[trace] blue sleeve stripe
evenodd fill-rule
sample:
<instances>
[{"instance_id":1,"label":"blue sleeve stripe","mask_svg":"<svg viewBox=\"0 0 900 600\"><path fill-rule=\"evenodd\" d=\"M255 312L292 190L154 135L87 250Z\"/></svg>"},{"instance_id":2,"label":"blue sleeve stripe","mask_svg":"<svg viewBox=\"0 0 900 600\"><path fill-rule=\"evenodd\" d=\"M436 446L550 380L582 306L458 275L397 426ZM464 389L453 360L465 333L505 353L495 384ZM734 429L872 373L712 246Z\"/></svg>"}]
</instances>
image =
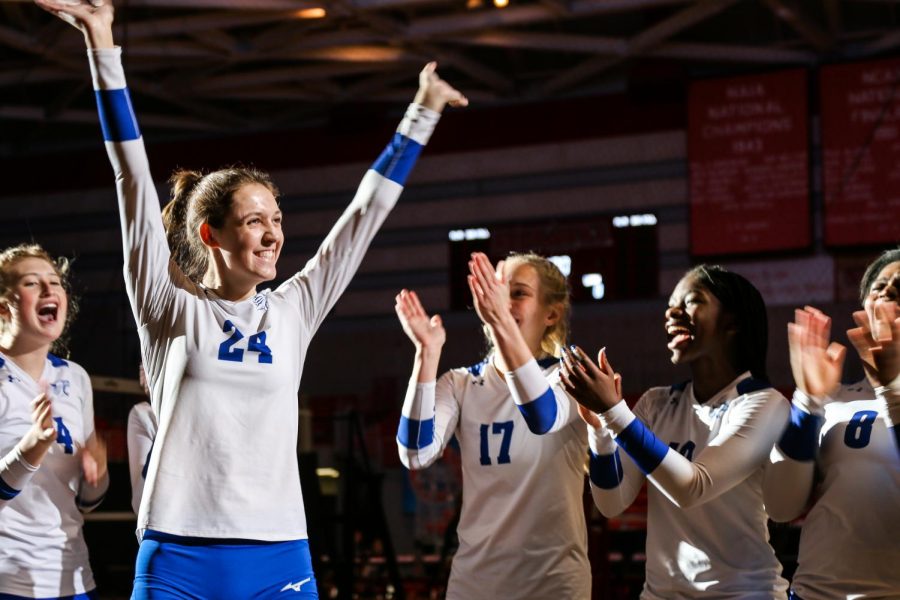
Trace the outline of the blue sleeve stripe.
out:
<instances>
[{"instance_id":1,"label":"blue sleeve stripe","mask_svg":"<svg viewBox=\"0 0 900 600\"><path fill-rule=\"evenodd\" d=\"M530 431L536 434L543 434L549 431L555 423L557 415L556 399L552 390L549 386L546 391L539 397L535 400L518 406L518 407L526 422Z\"/></svg>"},{"instance_id":2,"label":"blue sleeve stripe","mask_svg":"<svg viewBox=\"0 0 900 600\"><path fill-rule=\"evenodd\" d=\"M778 444L782 452L791 459L799 461L810 461L815 459L818 433L823 421L821 417L810 414L792 405L789 423Z\"/></svg>"},{"instance_id":3,"label":"blue sleeve stripe","mask_svg":"<svg viewBox=\"0 0 900 600\"><path fill-rule=\"evenodd\" d=\"M623 479L623 470L621 461L618 450L609 455L598 455L589 450L589 474L591 482L599 488L608 490L616 488L620 484Z\"/></svg>"},{"instance_id":4,"label":"blue sleeve stripe","mask_svg":"<svg viewBox=\"0 0 900 600\"><path fill-rule=\"evenodd\" d=\"M17 490L8 485L1 477L0 480L0 500L10 500L15 497L20 493L20 490Z\"/></svg>"},{"instance_id":5,"label":"blue sleeve stripe","mask_svg":"<svg viewBox=\"0 0 900 600\"><path fill-rule=\"evenodd\" d=\"M96 90L95 94L104 141L119 142L138 139L141 135L127 88L115 90Z\"/></svg>"},{"instance_id":6,"label":"blue sleeve stripe","mask_svg":"<svg viewBox=\"0 0 900 600\"><path fill-rule=\"evenodd\" d=\"M433 443L434 435L434 418L421 421L401 416L398 432L398 441L405 447L419 449L427 447Z\"/></svg>"},{"instance_id":7,"label":"blue sleeve stripe","mask_svg":"<svg viewBox=\"0 0 900 600\"><path fill-rule=\"evenodd\" d=\"M651 474L665 457L670 448L658 438L643 424L641 420L636 418L616 437L616 441L634 461L645 474Z\"/></svg>"},{"instance_id":8,"label":"blue sleeve stripe","mask_svg":"<svg viewBox=\"0 0 900 600\"><path fill-rule=\"evenodd\" d=\"M400 185L404 185L416 161L422 150L423 146L411 139L399 133L395 133L392 139L372 167L376 172Z\"/></svg>"}]
</instances>

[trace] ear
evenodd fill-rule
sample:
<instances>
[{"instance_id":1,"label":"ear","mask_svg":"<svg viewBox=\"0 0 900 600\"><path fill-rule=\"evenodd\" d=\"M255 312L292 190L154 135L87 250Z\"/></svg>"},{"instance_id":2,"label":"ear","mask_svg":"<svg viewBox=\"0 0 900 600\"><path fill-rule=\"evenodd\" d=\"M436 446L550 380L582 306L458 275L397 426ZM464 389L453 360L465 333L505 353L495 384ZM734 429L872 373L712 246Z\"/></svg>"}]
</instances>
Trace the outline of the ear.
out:
<instances>
[{"instance_id":1,"label":"ear","mask_svg":"<svg viewBox=\"0 0 900 600\"><path fill-rule=\"evenodd\" d=\"M550 308L545 318L545 326L551 326L556 324L560 319L562 315L562 310L559 304L553 304Z\"/></svg>"},{"instance_id":2,"label":"ear","mask_svg":"<svg viewBox=\"0 0 900 600\"><path fill-rule=\"evenodd\" d=\"M11 312L8 301L5 299L0 300L0 319L9 319L11 316Z\"/></svg>"},{"instance_id":3,"label":"ear","mask_svg":"<svg viewBox=\"0 0 900 600\"><path fill-rule=\"evenodd\" d=\"M202 223L199 227L199 234L202 242L207 246L213 248L219 247L218 243L215 239L213 235L213 231L208 223Z\"/></svg>"}]
</instances>

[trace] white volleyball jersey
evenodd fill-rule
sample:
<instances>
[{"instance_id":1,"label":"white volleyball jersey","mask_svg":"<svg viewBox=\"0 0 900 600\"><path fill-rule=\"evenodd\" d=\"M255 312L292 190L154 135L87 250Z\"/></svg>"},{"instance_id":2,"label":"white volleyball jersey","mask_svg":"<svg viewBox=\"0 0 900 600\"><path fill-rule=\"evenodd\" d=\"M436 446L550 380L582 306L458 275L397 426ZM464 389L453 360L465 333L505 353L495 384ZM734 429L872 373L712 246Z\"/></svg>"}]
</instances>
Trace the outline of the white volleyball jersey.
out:
<instances>
[{"instance_id":1,"label":"white volleyball jersey","mask_svg":"<svg viewBox=\"0 0 900 600\"><path fill-rule=\"evenodd\" d=\"M590 430L591 458L591 488L596 504L607 517L618 515L633 502L644 481L649 477L646 578L641 598L656 600L699 598L766 600L786 598L787 582L780 576L781 566L768 542L767 515L763 506L762 481L768 454L787 424L789 403L775 389L744 374L702 405L695 399L691 383L664 388L653 388L643 395L632 412L623 401L600 416L604 427Z\"/></svg>"},{"instance_id":2,"label":"white volleyball jersey","mask_svg":"<svg viewBox=\"0 0 900 600\"><path fill-rule=\"evenodd\" d=\"M141 402L132 407L128 415L127 428L127 445L129 461L129 470L132 494L131 505L134 512L138 514L151 452L158 427L156 418L149 403Z\"/></svg>"},{"instance_id":3,"label":"white volleyball jersey","mask_svg":"<svg viewBox=\"0 0 900 600\"><path fill-rule=\"evenodd\" d=\"M789 494L795 503L794 513L803 511L809 498L813 503L802 525L797 570L792 581L792 590L804 600L888 599L900 597L900 460L885 398L878 397L867 380L843 386L824 407L824 422L806 424L814 429L821 423L818 434L811 438L815 447L805 456L813 455L816 460L794 460L805 453L785 446L785 439L779 446L778 478L773 483L773 492L806 482L801 494ZM795 396L795 411L807 409L801 397Z\"/></svg>"},{"instance_id":4,"label":"white volleyball jersey","mask_svg":"<svg viewBox=\"0 0 900 600\"><path fill-rule=\"evenodd\" d=\"M397 445L402 462L410 469L425 468L438 459L455 434L461 450L463 505L458 529L459 548L453 560L446 598L453 600L503 599L508 600L589 600L591 587L583 503L586 432L575 405L559 385L558 360L551 359L539 365L532 360L504 380L493 365L486 361L473 367L450 370L435 383L421 384L411 381L404 404ZM518 381L525 380L542 385L541 392L514 391ZM523 392L535 400L520 404L513 400ZM532 430L547 431L540 436Z\"/></svg>"},{"instance_id":5,"label":"white volleyball jersey","mask_svg":"<svg viewBox=\"0 0 900 600\"><path fill-rule=\"evenodd\" d=\"M296 451L299 383L310 339L350 281L371 240L399 197L404 181L440 115L418 105L411 105L394 138L363 179L355 197L307 265L274 291L266 290L245 301L231 302L188 280L170 259L156 190L128 95L118 49L88 51L107 151L115 172L124 245L126 286L141 340L142 356L152 392L152 406L159 423L139 512L138 527L182 536L280 541L307 538Z\"/></svg>"},{"instance_id":6,"label":"white volleyball jersey","mask_svg":"<svg viewBox=\"0 0 900 600\"><path fill-rule=\"evenodd\" d=\"M7 357L0 353L0 458L0 519L0 593L33 598L69 596L92 590L95 586L82 533L83 518L81 512L98 505L109 483L106 478L98 488L90 488L82 480L82 454L85 442L94 432L92 393L89 377L82 367L49 354L40 381L46 382L58 438L45 456L40 466L19 483L13 483L6 477L10 454L32 425L30 402L42 392L42 387Z\"/></svg>"}]
</instances>

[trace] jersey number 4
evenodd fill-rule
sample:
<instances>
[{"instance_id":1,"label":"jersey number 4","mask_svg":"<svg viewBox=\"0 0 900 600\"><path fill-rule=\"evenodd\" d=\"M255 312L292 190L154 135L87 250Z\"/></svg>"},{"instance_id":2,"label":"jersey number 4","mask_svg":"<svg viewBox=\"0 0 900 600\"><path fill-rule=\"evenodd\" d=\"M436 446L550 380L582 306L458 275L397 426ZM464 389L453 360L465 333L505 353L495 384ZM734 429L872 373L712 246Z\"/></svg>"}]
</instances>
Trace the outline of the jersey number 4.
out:
<instances>
[{"instance_id":1,"label":"jersey number 4","mask_svg":"<svg viewBox=\"0 0 900 600\"><path fill-rule=\"evenodd\" d=\"M74 454L74 446L73 439L70 432L65 425L62 417L52 417L57 426L57 436L56 441L63 446L65 454Z\"/></svg>"},{"instance_id":2,"label":"jersey number 4","mask_svg":"<svg viewBox=\"0 0 900 600\"><path fill-rule=\"evenodd\" d=\"M513 421L508 421L504 422L495 422L491 424L480 424L480 464L487 466L492 464L489 445L489 431L494 435L501 435L500 449L496 459L498 464L509 464L511 460L509 452L514 423Z\"/></svg>"},{"instance_id":3,"label":"jersey number 4","mask_svg":"<svg viewBox=\"0 0 900 600\"><path fill-rule=\"evenodd\" d=\"M230 337L219 345L218 360L236 362L243 362L244 350L240 348L234 348L235 344L244 338L243 334L230 320L226 320L223 325L223 332L226 333L232 332ZM273 360L271 349L266 344L266 332L263 331L249 337L247 345L247 351L258 353L258 363L271 364Z\"/></svg>"}]
</instances>

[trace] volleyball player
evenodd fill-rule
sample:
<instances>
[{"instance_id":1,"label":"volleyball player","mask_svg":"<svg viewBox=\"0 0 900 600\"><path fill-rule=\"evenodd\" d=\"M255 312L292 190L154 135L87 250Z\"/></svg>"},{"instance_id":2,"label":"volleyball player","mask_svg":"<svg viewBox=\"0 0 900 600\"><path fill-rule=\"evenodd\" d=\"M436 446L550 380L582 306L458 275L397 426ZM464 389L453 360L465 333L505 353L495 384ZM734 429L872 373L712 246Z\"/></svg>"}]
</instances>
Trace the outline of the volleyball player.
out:
<instances>
[{"instance_id":1,"label":"volleyball player","mask_svg":"<svg viewBox=\"0 0 900 600\"><path fill-rule=\"evenodd\" d=\"M54 260L39 246L31 244L13 247L0 252L0 599L13 600L24 598L89 600L96 598L95 585L82 532L83 515L101 502L109 485L105 447L95 437L92 389L87 373L77 364L50 352L55 349L75 311L70 309L67 287L68 263Z\"/></svg>"},{"instance_id":2,"label":"volleyball player","mask_svg":"<svg viewBox=\"0 0 900 600\"><path fill-rule=\"evenodd\" d=\"M427 142L445 103L464 105L467 99L437 76L433 62L421 72L419 91L388 147L364 177L355 197L307 265L275 290L257 291L257 285L274 278L284 239L276 189L266 174L252 169L226 169L207 174L183 173L176 178L173 203L183 208L183 241L189 247L170 250L138 125L129 100L118 47L113 46L113 8L108 1L75 4L38 0L39 5L75 24L85 35L107 151L116 176L124 247L126 287L136 320L159 428L151 455L137 523L141 537L133 598L228 598L271 597L316 598L296 455L298 416L297 391L310 339L350 281L371 240L393 206L423 145Z\"/></svg>"},{"instance_id":3,"label":"volleyball player","mask_svg":"<svg viewBox=\"0 0 900 600\"><path fill-rule=\"evenodd\" d=\"M584 407L581 412L589 426L591 487L596 505L607 518L618 515L633 502L644 481L649 479L645 582L641 599L703 598L757 600L786 599L787 582L780 576L781 566L768 542L767 519L762 494L763 474L770 450L787 424L788 402L766 381L767 321L765 305L758 291L745 278L717 266L698 266L684 275L671 295L665 323L672 363L690 367L692 380L666 388L651 388L631 410L621 398L621 384L603 349L596 364L577 347L566 356L562 377L565 388Z\"/></svg>"},{"instance_id":4,"label":"volleyball player","mask_svg":"<svg viewBox=\"0 0 900 600\"><path fill-rule=\"evenodd\" d=\"M401 460L409 469L425 469L440 457L452 437L456 435L461 451L463 504L458 527L459 548L453 559L446 597L452 600L502 599L507 600L571 599L588 600L591 589L583 501L586 434L574 402L561 390L558 374L560 349L566 342L570 301L564 277L550 261L533 254L514 254L494 270L484 254L472 255L469 282L476 310L484 325L491 348L486 358L472 367L452 369L437 378L438 365L446 334L439 316L428 317L415 292L404 290L396 297L396 310L404 330L416 348L413 370L403 407L397 441Z\"/></svg>"},{"instance_id":5,"label":"volleyball player","mask_svg":"<svg viewBox=\"0 0 900 600\"><path fill-rule=\"evenodd\" d=\"M797 388L793 396L790 425L772 454L772 463L767 473L766 503L773 520L790 521L809 509L801 530L797 569L791 583L791 597L798 600L883 599L900 597L900 452L900 312L896 309L900 291L900 250L888 250L868 266L860 285L860 301L864 309L853 314L857 327L847 332L863 363L865 378L852 384L840 384L846 348L830 340L830 318L811 306L797 311L795 321L788 328L792 370Z\"/></svg>"}]
</instances>

